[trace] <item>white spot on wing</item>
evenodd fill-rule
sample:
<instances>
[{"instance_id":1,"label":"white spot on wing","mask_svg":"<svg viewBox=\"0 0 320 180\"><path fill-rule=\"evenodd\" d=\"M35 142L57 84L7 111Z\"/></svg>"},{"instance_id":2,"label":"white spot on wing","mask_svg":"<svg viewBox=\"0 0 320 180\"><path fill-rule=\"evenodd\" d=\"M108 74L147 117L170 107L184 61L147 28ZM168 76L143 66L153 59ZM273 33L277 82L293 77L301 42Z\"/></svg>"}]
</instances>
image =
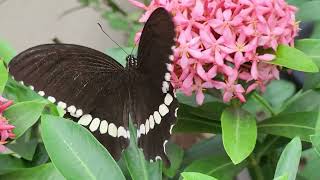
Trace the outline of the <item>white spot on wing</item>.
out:
<instances>
[{"instance_id":1,"label":"white spot on wing","mask_svg":"<svg viewBox=\"0 0 320 180\"><path fill-rule=\"evenodd\" d=\"M84 114L83 113L82 109L78 109L75 113L75 117L80 117Z\"/></svg>"},{"instance_id":2,"label":"white spot on wing","mask_svg":"<svg viewBox=\"0 0 320 180\"><path fill-rule=\"evenodd\" d=\"M37 93L41 96L44 96L45 95L44 91L40 91Z\"/></svg>"},{"instance_id":3,"label":"white spot on wing","mask_svg":"<svg viewBox=\"0 0 320 180\"><path fill-rule=\"evenodd\" d=\"M177 107L175 110L175 117L177 117L177 113L178 109Z\"/></svg>"},{"instance_id":4,"label":"white spot on wing","mask_svg":"<svg viewBox=\"0 0 320 180\"><path fill-rule=\"evenodd\" d=\"M94 118L91 123L89 127L89 129L93 132L97 130L100 124L100 119L98 118Z\"/></svg>"},{"instance_id":5,"label":"white spot on wing","mask_svg":"<svg viewBox=\"0 0 320 180\"><path fill-rule=\"evenodd\" d=\"M164 153L167 154L166 151L166 144L168 141L169 140L165 140L163 144Z\"/></svg>"},{"instance_id":6,"label":"white spot on wing","mask_svg":"<svg viewBox=\"0 0 320 180\"><path fill-rule=\"evenodd\" d=\"M159 111L161 116L164 117L168 112L169 114L169 109L168 108L165 104L161 104L159 107Z\"/></svg>"},{"instance_id":7,"label":"white spot on wing","mask_svg":"<svg viewBox=\"0 0 320 180\"><path fill-rule=\"evenodd\" d=\"M116 124L110 123L108 129L108 131L109 135L113 137L117 137L117 127L114 125Z\"/></svg>"},{"instance_id":8,"label":"white spot on wing","mask_svg":"<svg viewBox=\"0 0 320 180\"><path fill-rule=\"evenodd\" d=\"M149 120L147 119L145 124L146 134L149 132L150 128Z\"/></svg>"},{"instance_id":9,"label":"white spot on wing","mask_svg":"<svg viewBox=\"0 0 320 180\"><path fill-rule=\"evenodd\" d=\"M170 55L169 58L172 62L174 60L174 56L172 55Z\"/></svg>"},{"instance_id":10,"label":"white spot on wing","mask_svg":"<svg viewBox=\"0 0 320 180\"><path fill-rule=\"evenodd\" d=\"M103 134L107 133L108 129L108 122L106 120L102 120L100 124L100 126L99 130L101 134Z\"/></svg>"},{"instance_id":11,"label":"white spot on wing","mask_svg":"<svg viewBox=\"0 0 320 180\"><path fill-rule=\"evenodd\" d=\"M164 77L166 81L170 82L171 78L171 74L169 73L165 73L165 76Z\"/></svg>"},{"instance_id":12,"label":"white spot on wing","mask_svg":"<svg viewBox=\"0 0 320 180\"><path fill-rule=\"evenodd\" d=\"M121 136L125 138L127 138L127 132L124 127L120 126L118 129L118 137L122 137Z\"/></svg>"},{"instance_id":13,"label":"white spot on wing","mask_svg":"<svg viewBox=\"0 0 320 180\"><path fill-rule=\"evenodd\" d=\"M167 93L164 99L164 103L168 106L172 103L173 99L173 98L170 93Z\"/></svg>"},{"instance_id":14,"label":"white spot on wing","mask_svg":"<svg viewBox=\"0 0 320 180\"><path fill-rule=\"evenodd\" d=\"M22 81L20 81L20 84L24 85L24 82Z\"/></svg>"},{"instance_id":15,"label":"white spot on wing","mask_svg":"<svg viewBox=\"0 0 320 180\"><path fill-rule=\"evenodd\" d=\"M34 87L33 86L29 86L30 89L33 90L34 90Z\"/></svg>"},{"instance_id":16,"label":"white spot on wing","mask_svg":"<svg viewBox=\"0 0 320 180\"><path fill-rule=\"evenodd\" d=\"M153 115L150 115L149 118L150 129L153 129L155 124Z\"/></svg>"},{"instance_id":17,"label":"white spot on wing","mask_svg":"<svg viewBox=\"0 0 320 180\"><path fill-rule=\"evenodd\" d=\"M167 93L169 90L169 83L167 81L163 81L162 86L162 91L163 93Z\"/></svg>"},{"instance_id":18,"label":"white spot on wing","mask_svg":"<svg viewBox=\"0 0 320 180\"><path fill-rule=\"evenodd\" d=\"M140 138L141 134L140 133L140 129L137 129L137 138Z\"/></svg>"},{"instance_id":19,"label":"white spot on wing","mask_svg":"<svg viewBox=\"0 0 320 180\"><path fill-rule=\"evenodd\" d=\"M171 125L170 127L170 131L169 131L171 135L172 133L172 132L174 125Z\"/></svg>"},{"instance_id":20,"label":"white spot on wing","mask_svg":"<svg viewBox=\"0 0 320 180\"><path fill-rule=\"evenodd\" d=\"M173 71L173 67L172 64L168 64L167 62L166 66L167 64L167 70L171 72Z\"/></svg>"},{"instance_id":21,"label":"white spot on wing","mask_svg":"<svg viewBox=\"0 0 320 180\"><path fill-rule=\"evenodd\" d=\"M154 117L155 122L158 124L162 123L161 122L161 117L158 111L155 111L153 115Z\"/></svg>"},{"instance_id":22,"label":"white spot on wing","mask_svg":"<svg viewBox=\"0 0 320 180\"><path fill-rule=\"evenodd\" d=\"M89 125L92 120L92 116L90 114L86 114L84 115L79 119L78 124L85 126Z\"/></svg>"},{"instance_id":23,"label":"white spot on wing","mask_svg":"<svg viewBox=\"0 0 320 180\"><path fill-rule=\"evenodd\" d=\"M139 132L140 130L140 134L146 134L145 127L144 123L143 125L142 123L140 126Z\"/></svg>"},{"instance_id":24,"label":"white spot on wing","mask_svg":"<svg viewBox=\"0 0 320 180\"><path fill-rule=\"evenodd\" d=\"M60 109L65 109L67 107L66 103L59 101L57 105L58 105L58 107L62 108Z\"/></svg>"},{"instance_id":25,"label":"white spot on wing","mask_svg":"<svg viewBox=\"0 0 320 180\"><path fill-rule=\"evenodd\" d=\"M76 111L76 107L72 105L73 106L69 106L67 109L68 112L72 115L74 115Z\"/></svg>"},{"instance_id":26,"label":"white spot on wing","mask_svg":"<svg viewBox=\"0 0 320 180\"><path fill-rule=\"evenodd\" d=\"M156 156L155 160L157 160L161 161L163 159L159 156Z\"/></svg>"},{"instance_id":27,"label":"white spot on wing","mask_svg":"<svg viewBox=\"0 0 320 180\"><path fill-rule=\"evenodd\" d=\"M56 99L54 97L50 96L49 95L48 99L51 103L55 103L56 101Z\"/></svg>"},{"instance_id":28,"label":"white spot on wing","mask_svg":"<svg viewBox=\"0 0 320 180\"><path fill-rule=\"evenodd\" d=\"M131 131L127 130L127 136L129 140L130 138L130 132Z\"/></svg>"}]
</instances>

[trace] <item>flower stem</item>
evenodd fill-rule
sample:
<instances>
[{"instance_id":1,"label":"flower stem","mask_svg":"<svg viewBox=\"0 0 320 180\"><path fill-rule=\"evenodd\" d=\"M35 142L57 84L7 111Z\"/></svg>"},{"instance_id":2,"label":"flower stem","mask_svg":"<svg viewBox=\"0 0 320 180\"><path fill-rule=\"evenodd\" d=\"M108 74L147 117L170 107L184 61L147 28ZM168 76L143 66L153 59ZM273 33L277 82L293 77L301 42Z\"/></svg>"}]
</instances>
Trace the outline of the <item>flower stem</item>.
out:
<instances>
[{"instance_id":1,"label":"flower stem","mask_svg":"<svg viewBox=\"0 0 320 180\"><path fill-rule=\"evenodd\" d=\"M248 165L249 172L251 176L252 179L259 180L264 180L264 178L261 167L259 166L258 162L254 156L253 154L249 156L249 167Z\"/></svg>"},{"instance_id":2,"label":"flower stem","mask_svg":"<svg viewBox=\"0 0 320 180\"><path fill-rule=\"evenodd\" d=\"M265 101L262 97L255 92L254 91L253 96L261 105L263 105L272 115L273 116L277 114L273 111L273 110L269 103Z\"/></svg>"}]
</instances>

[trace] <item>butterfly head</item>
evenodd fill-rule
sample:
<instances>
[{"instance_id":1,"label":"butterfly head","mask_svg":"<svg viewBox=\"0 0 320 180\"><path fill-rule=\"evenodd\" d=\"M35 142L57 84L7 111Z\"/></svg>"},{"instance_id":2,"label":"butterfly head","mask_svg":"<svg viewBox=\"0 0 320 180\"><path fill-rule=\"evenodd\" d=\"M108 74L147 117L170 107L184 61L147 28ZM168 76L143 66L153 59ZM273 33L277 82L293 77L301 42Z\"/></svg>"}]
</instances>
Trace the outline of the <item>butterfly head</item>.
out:
<instances>
[{"instance_id":1,"label":"butterfly head","mask_svg":"<svg viewBox=\"0 0 320 180\"><path fill-rule=\"evenodd\" d=\"M131 54L132 55L128 55L126 59L126 67L130 69L132 68L136 69L138 67L138 63L137 58L133 57L135 56Z\"/></svg>"}]
</instances>

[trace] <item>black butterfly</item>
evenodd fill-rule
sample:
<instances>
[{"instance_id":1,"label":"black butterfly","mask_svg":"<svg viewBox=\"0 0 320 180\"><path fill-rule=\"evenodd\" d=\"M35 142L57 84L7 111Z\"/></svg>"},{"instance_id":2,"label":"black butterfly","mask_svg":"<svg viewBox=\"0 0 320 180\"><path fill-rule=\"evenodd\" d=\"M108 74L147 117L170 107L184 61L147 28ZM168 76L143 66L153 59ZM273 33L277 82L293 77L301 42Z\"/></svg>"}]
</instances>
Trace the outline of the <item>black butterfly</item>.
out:
<instances>
[{"instance_id":1,"label":"black butterfly","mask_svg":"<svg viewBox=\"0 0 320 180\"><path fill-rule=\"evenodd\" d=\"M137 58L130 54L126 59L127 63L125 68L113 59L105 54L83 46L67 44L49 44L36 46L25 51L13 58L9 65L9 73L17 80L67 111L68 116L89 129L100 142L105 146L115 159L119 159L121 152L129 145L130 134L128 130L128 124L129 114L138 128L138 145L142 148L146 158L151 161L162 159L166 165L170 163L166 155L165 148L167 140L170 136L173 125L175 123L178 104L170 82L172 67L169 60L173 60L172 52L175 33L172 18L164 8L158 8L151 15L144 27L140 40Z\"/></svg>"}]
</instances>

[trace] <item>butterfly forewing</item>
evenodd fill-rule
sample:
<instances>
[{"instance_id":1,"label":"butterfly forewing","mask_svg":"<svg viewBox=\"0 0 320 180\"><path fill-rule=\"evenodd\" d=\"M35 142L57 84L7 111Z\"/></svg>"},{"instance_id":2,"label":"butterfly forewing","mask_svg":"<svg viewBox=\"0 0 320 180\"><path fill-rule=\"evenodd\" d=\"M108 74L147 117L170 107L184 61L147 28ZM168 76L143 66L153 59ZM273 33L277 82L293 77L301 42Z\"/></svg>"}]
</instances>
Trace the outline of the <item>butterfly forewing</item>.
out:
<instances>
[{"instance_id":1,"label":"butterfly forewing","mask_svg":"<svg viewBox=\"0 0 320 180\"><path fill-rule=\"evenodd\" d=\"M13 58L9 65L9 73L18 81L32 89L67 111L69 116L78 123L88 128L109 151L115 159L118 159L121 152L129 143L127 130L128 124L128 115L129 111L128 106L129 92L125 82L127 74L122 66L109 56L95 50L89 48L76 45L64 44L49 44L34 47L25 51Z\"/></svg>"},{"instance_id":2,"label":"butterfly forewing","mask_svg":"<svg viewBox=\"0 0 320 180\"><path fill-rule=\"evenodd\" d=\"M169 163L168 159L165 153L165 142L170 138L170 127L174 124L176 119L175 115L175 111L177 107L177 103L174 96L173 89L170 82L170 71L172 71L171 61L172 57L172 48L174 44L175 30L171 15L164 8L157 8L151 15L145 25L140 39L138 51L138 71L142 74L143 78L137 78L141 80L136 85L131 87L136 90L133 96L134 107L133 110L134 118L138 126L139 146L142 148L146 158L150 160L161 159L168 165ZM167 103L164 102L167 96Z\"/></svg>"}]
</instances>

